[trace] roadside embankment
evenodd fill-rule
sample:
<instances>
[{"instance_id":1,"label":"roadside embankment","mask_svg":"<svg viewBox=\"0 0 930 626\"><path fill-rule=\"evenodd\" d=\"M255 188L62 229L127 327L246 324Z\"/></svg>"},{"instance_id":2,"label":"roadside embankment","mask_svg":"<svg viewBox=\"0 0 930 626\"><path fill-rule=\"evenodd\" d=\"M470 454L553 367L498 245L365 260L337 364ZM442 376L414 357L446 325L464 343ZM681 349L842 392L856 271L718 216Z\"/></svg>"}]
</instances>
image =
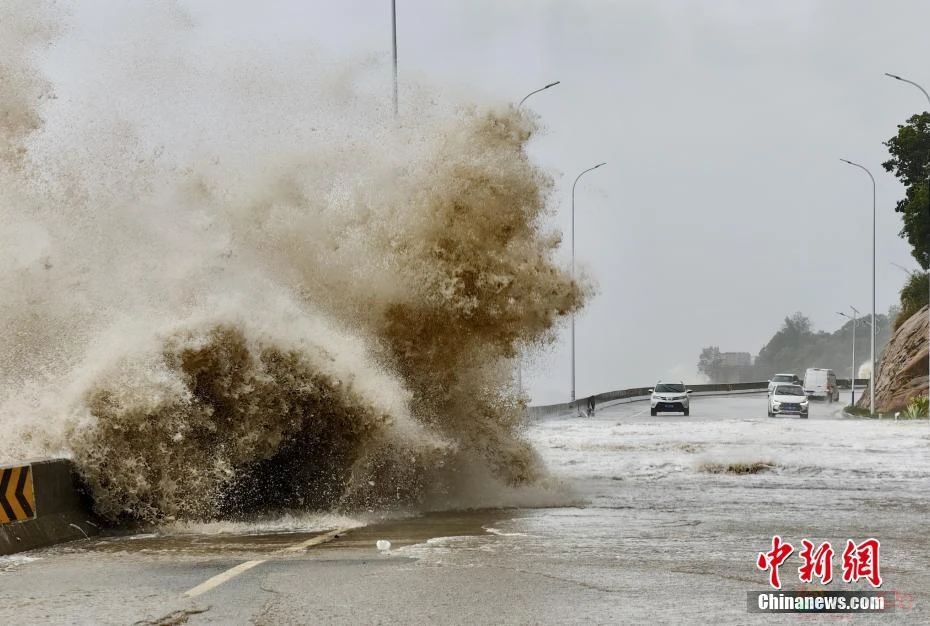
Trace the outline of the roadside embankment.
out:
<instances>
[{"instance_id":1,"label":"roadside embankment","mask_svg":"<svg viewBox=\"0 0 930 626\"><path fill-rule=\"evenodd\" d=\"M875 381L875 411L881 413L894 413L904 409L912 397L923 395L927 395L928 381L928 308L924 307L898 328L886 347L878 368L878 376ZM857 407L868 409L870 405L869 393L867 389L857 403Z\"/></svg>"}]
</instances>

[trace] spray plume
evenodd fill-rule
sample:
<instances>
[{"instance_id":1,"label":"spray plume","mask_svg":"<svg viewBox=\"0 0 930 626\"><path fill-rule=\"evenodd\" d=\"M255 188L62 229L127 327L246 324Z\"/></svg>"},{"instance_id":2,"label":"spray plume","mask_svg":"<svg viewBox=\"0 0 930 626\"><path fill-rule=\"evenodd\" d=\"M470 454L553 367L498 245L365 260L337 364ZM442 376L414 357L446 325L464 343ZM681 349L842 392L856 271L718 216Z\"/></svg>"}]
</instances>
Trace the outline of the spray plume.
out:
<instances>
[{"instance_id":1,"label":"spray plume","mask_svg":"<svg viewBox=\"0 0 930 626\"><path fill-rule=\"evenodd\" d=\"M474 480L511 487L538 481L543 469L521 433L525 404L510 382L516 346L539 347L551 340L557 319L580 307L588 292L552 262L559 238L543 228L551 180L528 160L523 148L534 131L533 119L511 107L493 110L409 103L410 117L395 121L370 86L369 70L314 70L304 47L217 44L190 15L172 5L140 3L113 12L107 27L121 35L96 44L60 9L32 1L4 3L0 31L0 330L0 462L56 453L71 456L92 491L98 513L112 520L215 519L280 508L320 509L454 504Z\"/></svg>"}]
</instances>

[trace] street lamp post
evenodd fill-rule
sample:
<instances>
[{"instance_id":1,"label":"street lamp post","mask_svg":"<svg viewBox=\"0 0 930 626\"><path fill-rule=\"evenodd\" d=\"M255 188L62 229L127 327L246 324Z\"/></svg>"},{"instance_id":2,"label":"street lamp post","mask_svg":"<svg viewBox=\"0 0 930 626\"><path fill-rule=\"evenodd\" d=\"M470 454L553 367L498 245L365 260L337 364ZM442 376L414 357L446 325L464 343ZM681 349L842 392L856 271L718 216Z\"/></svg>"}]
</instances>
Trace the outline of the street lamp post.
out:
<instances>
[{"instance_id":1,"label":"street lamp post","mask_svg":"<svg viewBox=\"0 0 930 626\"><path fill-rule=\"evenodd\" d=\"M535 94L548 89L561 83L559 80L546 85L543 87L531 92L522 98L517 105L517 109L520 109L525 101L531 96ZM522 372L522 355L518 354L517 359L518 362L517 381L518 390L522 396L523 391Z\"/></svg>"},{"instance_id":2,"label":"street lamp post","mask_svg":"<svg viewBox=\"0 0 930 626\"><path fill-rule=\"evenodd\" d=\"M531 96L535 94L548 89L561 83L560 81L556 81L546 85L543 87L531 92L522 98L520 102L518 103L517 108L521 108L524 102Z\"/></svg>"},{"instance_id":3,"label":"street lamp post","mask_svg":"<svg viewBox=\"0 0 930 626\"><path fill-rule=\"evenodd\" d=\"M871 180L873 189L873 226L872 249L872 317L873 323L871 326L871 372L869 385L870 395L870 414L874 415L875 411L875 380L877 373L875 361L875 345L876 337L874 320L876 319L876 223L877 219L876 202L876 185L874 177L868 169L862 165L845 159L841 159L843 162L861 169L867 173Z\"/></svg>"},{"instance_id":4,"label":"street lamp post","mask_svg":"<svg viewBox=\"0 0 930 626\"><path fill-rule=\"evenodd\" d=\"M918 274L917 272L909 269L895 262L890 262L890 264L896 267L910 276L913 277Z\"/></svg>"},{"instance_id":5,"label":"street lamp post","mask_svg":"<svg viewBox=\"0 0 930 626\"><path fill-rule=\"evenodd\" d=\"M894 79L911 85L920 90L927 99L928 103L930 103L930 93L919 84L915 82L894 74L886 73L885 75ZM928 319L928 396L930 396L930 319ZM928 207L928 212L930 212L930 167L928 167L928 180L927 185ZM928 308L928 318L930 318L930 308ZM928 271L928 280L930 280L930 271Z\"/></svg>"},{"instance_id":6,"label":"street lamp post","mask_svg":"<svg viewBox=\"0 0 930 626\"><path fill-rule=\"evenodd\" d=\"M580 178L585 174L606 164L606 162L602 162L581 172L576 178L572 186L571 207L571 276L573 284L575 279L575 243L574 239L575 209L575 188ZM571 317L571 396L570 401L574 404L576 387L575 382L575 314L573 310Z\"/></svg>"},{"instance_id":7,"label":"street lamp post","mask_svg":"<svg viewBox=\"0 0 930 626\"><path fill-rule=\"evenodd\" d=\"M397 31L396 8L396 0L391 0L392 22L392 55L393 77L393 110L395 118L398 114L398 82L397 59Z\"/></svg>"},{"instance_id":8,"label":"street lamp post","mask_svg":"<svg viewBox=\"0 0 930 626\"><path fill-rule=\"evenodd\" d=\"M853 321L852 361L851 378L850 384L851 386L851 401L850 406L855 406L855 389L854 391L856 376L856 335L858 310L854 307L850 305L850 309L854 312L852 317L843 312L838 312L838 314Z\"/></svg>"}]
</instances>

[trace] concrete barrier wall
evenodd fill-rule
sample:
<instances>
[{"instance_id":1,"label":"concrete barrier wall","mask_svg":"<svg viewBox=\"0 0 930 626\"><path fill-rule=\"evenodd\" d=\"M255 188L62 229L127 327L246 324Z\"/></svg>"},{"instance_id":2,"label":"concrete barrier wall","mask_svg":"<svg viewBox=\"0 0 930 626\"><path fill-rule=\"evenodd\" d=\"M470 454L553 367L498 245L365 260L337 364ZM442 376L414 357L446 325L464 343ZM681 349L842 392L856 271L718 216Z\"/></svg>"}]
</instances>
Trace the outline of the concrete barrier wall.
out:
<instances>
[{"instance_id":1,"label":"concrete barrier wall","mask_svg":"<svg viewBox=\"0 0 930 626\"><path fill-rule=\"evenodd\" d=\"M837 379L837 384L839 388L844 389L850 389L850 379ZM862 387L866 387L869 383L869 379L855 379L854 383L857 388Z\"/></svg>"},{"instance_id":2,"label":"concrete barrier wall","mask_svg":"<svg viewBox=\"0 0 930 626\"><path fill-rule=\"evenodd\" d=\"M758 381L756 382L709 384L685 385L697 395L705 395L758 392L767 390L768 381ZM532 419L542 419L548 417L574 415L580 410L585 411L589 395L582 398L578 398L575 403L566 403L538 406L531 406L527 408L528 416ZM596 407L621 403L625 401L643 401L649 399L651 386L610 391L594 395ZM842 389L850 389L850 379L837 379L837 386ZM855 379L856 387L868 385L868 379Z\"/></svg>"},{"instance_id":3,"label":"concrete barrier wall","mask_svg":"<svg viewBox=\"0 0 930 626\"><path fill-rule=\"evenodd\" d=\"M575 414L578 409L585 410L589 396L582 398L578 398L575 403L564 403L549 405L527 407L528 414L531 419L540 419L554 416ZM623 401L629 401L648 400L651 387L640 387L604 392L594 396L596 406L619 403ZM768 382L750 382L746 383L712 384L702 384L686 386L694 392L703 394L710 393L725 393L755 391L763 391L767 388Z\"/></svg>"},{"instance_id":4,"label":"concrete barrier wall","mask_svg":"<svg viewBox=\"0 0 930 626\"><path fill-rule=\"evenodd\" d=\"M79 481L69 460L58 459L33 462L22 465L0 467L0 517L0 556L91 536L99 532L99 525L92 515L90 502L82 493Z\"/></svg>"}]
</instances>

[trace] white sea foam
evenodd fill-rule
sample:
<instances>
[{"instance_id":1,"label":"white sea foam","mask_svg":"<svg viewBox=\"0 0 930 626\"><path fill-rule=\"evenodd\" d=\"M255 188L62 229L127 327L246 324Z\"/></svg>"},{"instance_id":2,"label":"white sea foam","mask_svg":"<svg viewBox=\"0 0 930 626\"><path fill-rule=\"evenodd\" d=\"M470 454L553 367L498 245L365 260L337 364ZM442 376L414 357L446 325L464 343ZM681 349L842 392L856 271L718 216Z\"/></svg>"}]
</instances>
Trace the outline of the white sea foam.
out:
<instances>
[{"instance_id":1,"label":"white sea foam","mask_svg":"<svg viewBox=\"0 0 930 626\"><path fill-rule=\"evenodd\" d=\"M105 27L120 31L120 37L95 37L55 3L7 1L0 12L0 288L0 461L50 454L70 455L91 488L99 514L157 522L227 519L277 508L315 510L500 504L554 497L520 490L544 476L536 454L521 434L524 401L509 382L515 347L545 344L559 318L580 306L588 290L551 261L559 237L542 229L550 179L528 160L523 147L535 129L532 118L510 106L491 109L434 103L423 86L398 121L371 87L367 69L313 61L307 49L289 44L225 41L203 36L202 23L173 3L116 3Z\"/></svg>"}]
</instances>

